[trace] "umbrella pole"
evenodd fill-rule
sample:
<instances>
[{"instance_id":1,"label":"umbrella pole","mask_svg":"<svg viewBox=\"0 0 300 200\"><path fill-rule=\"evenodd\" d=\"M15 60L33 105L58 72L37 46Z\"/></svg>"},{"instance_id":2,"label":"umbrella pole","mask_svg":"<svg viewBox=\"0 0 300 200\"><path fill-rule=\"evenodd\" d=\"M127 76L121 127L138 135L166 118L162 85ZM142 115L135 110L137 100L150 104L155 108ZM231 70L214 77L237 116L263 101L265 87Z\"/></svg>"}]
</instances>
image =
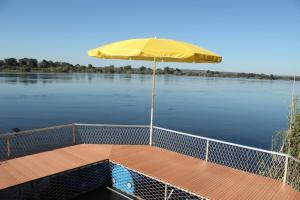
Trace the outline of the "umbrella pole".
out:
<instances>
[{"instance_id":1,"label":"umbrella pole","mask_svg":"<svg viewBox=\"0 0 300 200\"><path fill-rule=\"evenodd\" d=\"M155 84L156 68L156 58L154 58L153 76L152 77L152 95L151 110L150 128L150 136L149 145L152 146L152 142L153 130L153 122L154 108L155 92L155 88L156 84Z\"/></svg>"}]
</instances>

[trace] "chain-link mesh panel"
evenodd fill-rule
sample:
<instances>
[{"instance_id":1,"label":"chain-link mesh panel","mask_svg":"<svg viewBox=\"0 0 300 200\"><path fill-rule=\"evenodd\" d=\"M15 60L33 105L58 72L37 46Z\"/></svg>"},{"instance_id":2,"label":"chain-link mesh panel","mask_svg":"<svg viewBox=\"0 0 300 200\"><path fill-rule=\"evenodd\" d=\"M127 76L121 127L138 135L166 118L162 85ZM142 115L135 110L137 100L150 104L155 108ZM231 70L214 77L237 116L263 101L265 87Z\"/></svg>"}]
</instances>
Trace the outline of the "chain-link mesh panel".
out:
<instances>
[{"instance_id":1,"label":"chain-link mesh panel","mask_svg":"<svg viewBox=\"0 0 300 200\"><path fill-rule=\"evenodd\" d=\"M300 161L296 159L292 158L289 158L288 168L287 173L287 183L295 189L300 192Z\"/></svg>"},{"instance_id":2,"label":"chain-link mesh panel","mask_svg":"<svg viewBox=\"0 0 300 200\"><path fill-rule=\"evenodd\" d=\"M112 186L113 188L125 193L138 199L153 200L157 200L172 199L174 200L197 199L201 200L206 198L195 195L169 185L137 172L118 164L112 163L111 161L110 168L111 166Z\"/></svg>"},{"instance_id":3,"label":"chain-link mesh panel","mask_svg":"<svg viewBox=\"0 0 300 200\"><path fill-rule=\"evenodd\" d=\"M4 160L8 158L8 154L12 158L54 149L67 146L74 144L74 139L76 139L76 144L84 143L105 144L149 144L149 127L143 126L102 125L86 125L80 124L75 126L67 125L56 127L26 131L18 133L2 135L0 137L0 160ZM187 134L157 127L153 129L153 145L162 148L201 159L207 159L208 161L226 166L279 180L282 180L284 176L285 160L285 155L278 154L262 150L204 138L192 136ZM137 189L134 190L133 194L146 199L160 199L165 190L165 186L161 182L127 169L130 174ZM52 183L52 189L55 185L59 185L59 180L56 184L54 179L50 180L42 179L40 182L29 185L27 184L22 185L18 190L5 190L7 194L18 197L21 195L42 195L44 190L39 189L39 192L33 194L33 189L40 188L43 186L50 188L46 185ZM296 159L290 158L288 164L287 179L287 183L300 192L300 162ZM185 194L182 190L178 189L180 195L177 199L183 198L194 199L193 195L188 192ZM60 185L56 190L62 193L69 193ZM173 187L173 195L179 193ZM29 199L35 198L35 196L31 196ZM78 181L73 179L74 183ZM68 179L73 180L69 176ZM113 166L110 166L111 171ZM10 149L9 153L7 149Z\"/></svg>"},{"instance_id":4,"label":"chain-link mesh panel","mask_svg":"<svg viewBox=\"0 0 300 200\"><path fill-rule=\"evenodd\" d=\"M141 145L145 145L149 144L149 131L150 133L149 127L135 126L109 126L103 125L105 126L97 125L76 125L76 143L97 144L129 144L134 145L136 144Z\"/></svg>"},{"instance_id":5,"label":"chain-link mesh panel","mask_svg":"<svg viewBox=\"0 0 300 200\"><path fill-rule=\"evenodd\" d=\"M284 174L285 160L285 156L281 155L273 154L266 152L248 148L233 145L214 141L209 141L208 156L208 161L220 164L237 169L273 178L274 179L283 179Z\"/></svg>"},{"instance_id":6,"label":"chain-link mesh panel","mask_svg":"<svg viewBox=\"0 0 300 200\"><path fill-rule=\"evenodd\" d=\"M204 139L199 138L177 133L170 130L167 130L158 128L154 128L153 133L153 145L162 148L176 152L187 155L204 160L205 159L206 145L206 140Z\"/></svg>"},{"instance_id":7,"label":"chain-link mesh panel","mask_svg":"<svg viewBox=\"0 0 300 200\"><path fill-rule=\"evenodd\" d=\"M208 200L207 198L201 197L194 194L189 193L174 187L166 185L167 192L165 194L166 199L171 200Z\"/></svg>"},{"instance_id":8,"label":"chain-link mesh panel","mask_svg":"<svg viewBox=\"0 0 300 200\"><path fill-rule=\"evenodd\" d=\"M34 198L33 188L31 183L27 183L27 184L18 185L18 186L2 190L0 190L0 199L3 200L34 200L37 198Z\"/></svg>"},{"instance_id":9,"label":"chain-link mesh panel","mask_svg":"<svg viewBox=\"0 0 300 200\"><path fill-rule=\"evenodd\" d=\"M174 131L157 127L155 127L153 135L153 144L158 147L166 149L183 154L191 156L202 159L206 159L207 154L207 160L214 163L220 164L237 169L273 178L273 179L282 180L284 175L285 160L285 156L263 151L251 148L247 148L242 146L219 142L204 138L198 137L194 137L187 134ZM207 153L207 143L209 141L208 151Z\"/></svg>"},{"instance_id":10,"label":"chain-link mesh panel","mask_svg":"<svg viewBox=\"0 0 300 200\"><path fill-rule=\"evenodd\" d=\"M112 187L133 196L138 197L144 199L163 199L164 197L164 184L152 179L137 173L122 166L117 164L111 163L112 186Z\"/></svg>"},{"instance_id":11,"label":"chain-link mesh panel","mask_svg":"<svg viewBox=\"0 0 300 200\"><path fill-rule=\"evenodd\" d=\"M18 157L41 152L43 151L52 150L58 148L69 146L73 144L73 130L72 125L65 125L63 126L53 127L26 131L15 134L10 134L10 158Z\"/></svg>"},{"instance_id":12,"label":"chain-link mesh panel","mask_svg":"<svg viewBox=\"0 0 300 200\"><path fill-rule=\"evenodd\" d=\"M18 186L0 191L0 199L7 200L48 200L63 200L70 199L78 195L92 190L97 188L110 186L111 182L109 165L109 161L103 161L93 164L89 165L69 171L48 177L37 180L33 182L28 183Z\"/></svg>"},{"instance_id":13,"label":"chain-link mesh panel","mask_svg":"<svg viewBox=\"0 0 300 200\"><path fill-rule=\"evenodd\" d=\"M2 160L6 160L8 158L7 147L7 136L1 136L0 134L0 161Z\"/></svg>"}]
</instances>

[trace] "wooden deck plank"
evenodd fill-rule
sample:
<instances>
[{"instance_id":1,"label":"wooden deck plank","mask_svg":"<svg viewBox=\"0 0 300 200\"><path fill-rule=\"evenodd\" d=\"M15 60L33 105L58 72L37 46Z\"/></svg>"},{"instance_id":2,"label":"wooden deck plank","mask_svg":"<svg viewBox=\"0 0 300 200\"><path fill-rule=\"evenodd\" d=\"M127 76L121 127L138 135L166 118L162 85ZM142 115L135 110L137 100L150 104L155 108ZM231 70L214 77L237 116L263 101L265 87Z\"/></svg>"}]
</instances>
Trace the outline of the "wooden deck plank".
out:
<instances>
[{"instance_id":1,"label":"wooden deck plank","mask_svg":"<svg viewBox=\"0 0 300 200\"><path fill-rule=\"evenodd\" d=\"M136 151L136 148L130 153L130 146L125 146L121 148L112 148L112 153L110 156L110 160L123 165L129 168L143 173L155 178L188 190L206 197L213 199L227 200L231 199L275 199L300 199L300 193L295 191L291 187L273 179L245 172L220 165L215 164L180 154L155 147L140 147L148 150L141 153Z\"/></svg>"},{"instance_id":2,"label":"wooden deck plank","mask_svg":"<svg viewBox=\"0 0 300 200\"><path fill-rule=\"evenodd\" d=\"M27 156L9 160L0 164L0 189L2 189L34 180L51 175L76 168L93 163L99 161L108 159L110 153L111 145L99 145L95 146L82 144L54 150Z\"/></svg>"},{"instance_id":3,"label":"wooden deck plank","mask_svg":"<svg viewBox=\"0 0 300 200\"><path fill-rule=\"evenodd\" d=\"M154 178L158 179L176 186L212 199L228 200L241 199L268 199L272 200L283 199L300 199L300 192L295 191L291 187L280 182L272 179L245 172L220 165L211 163L160 148L141 145L109 145L81 144L23 157L9 160L0 165L0 189L2 189L19 184L86 165L103 160L109 159L114 162L143 173Z\"/></svg>"}]
</instances>

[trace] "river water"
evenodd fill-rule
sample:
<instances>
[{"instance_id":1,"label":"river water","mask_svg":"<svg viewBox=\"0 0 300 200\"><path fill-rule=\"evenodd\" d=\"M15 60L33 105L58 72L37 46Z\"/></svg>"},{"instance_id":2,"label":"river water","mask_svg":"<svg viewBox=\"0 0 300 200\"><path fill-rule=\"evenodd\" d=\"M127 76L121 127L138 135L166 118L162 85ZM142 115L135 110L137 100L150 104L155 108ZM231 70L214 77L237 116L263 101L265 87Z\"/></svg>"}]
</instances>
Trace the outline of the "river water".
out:
<instances>
[{"instance_id":1,"label":"river water","mask_svg":"<svg viewBox=\"0 0 300 200\"><path fill-rule=\"evenodd\" d=\"M291 101L292 81L249 80L245 79L213 78L165 75L157 76L156 110L155 115L155 125L203 136L266 149L270 149L272 136L277 131L286 129L288 118L288 108ZM23 130L76 122L81 123L126 124L149 124L150 118L151 92L151 75L103 74L13 74L1 73L0 78L0 133L8 132L13 128L17 127ZM296 94L300 93L299 89L300 84L296 82Z\"/></svg>"}]
</instances>

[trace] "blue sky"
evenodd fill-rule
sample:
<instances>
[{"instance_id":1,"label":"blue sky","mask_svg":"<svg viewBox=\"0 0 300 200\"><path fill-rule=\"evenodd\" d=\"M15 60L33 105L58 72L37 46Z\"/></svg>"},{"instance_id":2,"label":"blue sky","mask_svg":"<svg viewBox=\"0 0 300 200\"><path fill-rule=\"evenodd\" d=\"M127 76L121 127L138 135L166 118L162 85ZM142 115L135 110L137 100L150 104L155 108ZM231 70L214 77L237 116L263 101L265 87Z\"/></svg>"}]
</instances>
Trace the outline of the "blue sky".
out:
<instances>
[{"instance_id":1,"label":"blue sky","mask_svg":"<svg viewBox=\"0 0 300 200\"><path fill-rule=\"evenodd\" d=\"M215 52L223 56L223 63L215 65L204 64L200 65L193 64L165 63L159 65L162 67L167 65L187 69L208 69L222 71L231 71L282 74L293 74L300 75L300 0L226 0L204 1L200 0L180 1L147 1L139 0L118 1L50 0L46 1L34 0L21 1L17 0L0 0L0 22L1 26L0 33L0 59L11 57L21 58L28 57L83 64L92 64L99 66L113 64L117 66L126 64L151 66L150 62L119 61L95 59L87 56L87 50L107 43L131 38L148 37L156 37L181 40L199 45Z\"/></svg>"}]
</instances>

